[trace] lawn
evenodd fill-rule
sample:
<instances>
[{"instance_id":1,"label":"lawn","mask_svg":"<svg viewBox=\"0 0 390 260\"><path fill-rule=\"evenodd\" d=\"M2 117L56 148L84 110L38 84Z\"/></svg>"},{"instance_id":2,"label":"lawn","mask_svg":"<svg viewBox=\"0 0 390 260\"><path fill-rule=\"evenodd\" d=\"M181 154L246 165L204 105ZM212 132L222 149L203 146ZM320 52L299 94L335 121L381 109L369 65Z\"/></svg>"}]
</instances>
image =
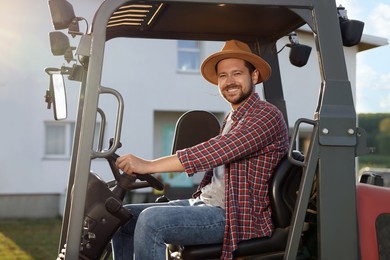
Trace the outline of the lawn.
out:
<instances>
[{"instance_id":1,"label":"lawn","mask_svg":"<svg viewBox=\"0 0 390 260\"><path fill-rule=\"evenodd\" d=\"M0 219L0 259L8 260L37 260L56 259L61 228L61 218L51 218L49 219Z\"/></svg>"}]
</instances>

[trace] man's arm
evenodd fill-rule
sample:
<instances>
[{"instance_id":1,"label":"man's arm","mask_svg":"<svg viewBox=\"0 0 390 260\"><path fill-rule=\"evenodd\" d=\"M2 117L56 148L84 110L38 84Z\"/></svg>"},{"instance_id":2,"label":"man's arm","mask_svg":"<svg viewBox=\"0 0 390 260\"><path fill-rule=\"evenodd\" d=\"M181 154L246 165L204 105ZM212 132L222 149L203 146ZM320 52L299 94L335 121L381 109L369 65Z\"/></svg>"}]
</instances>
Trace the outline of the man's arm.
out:
<instances>
[{"instance_id":1,"label":"man's arm","mask_svg":"<svg viewBox=\"0 0 390 260\"><path fill-rule=\"evenodd\" d=\"M118 158L116 162L117 167L123 171L129 174L135 173L144 174L150 173L171 172L183 172L184 168L176 154L164 157L159 158L154 160L146 160L131 154L127 154Z\"/></svg>"}]
</instances>

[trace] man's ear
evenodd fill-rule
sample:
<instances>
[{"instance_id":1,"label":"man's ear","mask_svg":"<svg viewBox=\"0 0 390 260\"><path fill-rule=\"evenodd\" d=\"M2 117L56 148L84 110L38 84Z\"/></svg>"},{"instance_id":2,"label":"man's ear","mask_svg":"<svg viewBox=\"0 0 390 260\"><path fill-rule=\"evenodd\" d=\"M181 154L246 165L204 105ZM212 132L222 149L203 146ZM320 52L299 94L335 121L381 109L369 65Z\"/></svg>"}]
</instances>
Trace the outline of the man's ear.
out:
<instances>
[{"instance_id":1,"label":"man's ear","mask_svg":"<svg viewBox=\"0 0 390 260\"><path fill-rule=\"evenodd\" d=\"M256 69L252 72L252 83L255 84L257 83L260 75L259 71Z\"/></svg>"}]
</instances>

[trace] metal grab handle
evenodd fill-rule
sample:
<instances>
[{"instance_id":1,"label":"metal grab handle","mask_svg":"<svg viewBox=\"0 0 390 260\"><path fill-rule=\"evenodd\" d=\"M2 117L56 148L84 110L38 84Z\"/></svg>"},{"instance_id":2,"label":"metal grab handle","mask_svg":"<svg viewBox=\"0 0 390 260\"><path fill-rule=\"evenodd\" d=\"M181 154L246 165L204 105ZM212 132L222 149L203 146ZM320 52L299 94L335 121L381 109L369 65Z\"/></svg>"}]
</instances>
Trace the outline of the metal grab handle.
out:
<instances>
[{"instance_id":1,"label":"metal grab handle","mask_svg":"<svg viewBox=\"0 0 390 260\"><path fill-rule=\"evenodd\" d=\"M295 159L293 156L293 151L294 143L298 134L299 128L302 123L307 123L305 124L313 125L315 128L317 125L317 121L304 118L299 118L295 123L293 131L291 138L292 142L292 144L290 144L288 152L288 159L292 164L303 167L306 163L305 164L306 158L303 162Z\"/></svg>"},{"instance_id":2,"label":"metal grab handle","mask_svg":"<svg viewBox=\"0 0 390 260\"><path fill-rule=\"evenodd\" d=\"M118 102L118 107L114 135L112 145L108 150L102 151L93 151L92 153L92 157L95 158L106 158L114 154L114 153L118 148L120 144L120 138L123 119L123 113L124 109L123 98L119 92L111 88L102 87L101 86L99 90L100 94L111 94L117 98Z\"/></svg>"},{"instance_id":3,"label":"metal grab handle","mask_svg":"<svg viewBox=\"0 0 390 260\"><path fill-rule=\"evenodd\" d=\"M104 111L102 109L98 108L97 111L101 118L101 123L99 132L98 147L98 151L102 151L103 149L103 141L105 132L106 122L106 117Z\"/></svg>"}]
</instances>

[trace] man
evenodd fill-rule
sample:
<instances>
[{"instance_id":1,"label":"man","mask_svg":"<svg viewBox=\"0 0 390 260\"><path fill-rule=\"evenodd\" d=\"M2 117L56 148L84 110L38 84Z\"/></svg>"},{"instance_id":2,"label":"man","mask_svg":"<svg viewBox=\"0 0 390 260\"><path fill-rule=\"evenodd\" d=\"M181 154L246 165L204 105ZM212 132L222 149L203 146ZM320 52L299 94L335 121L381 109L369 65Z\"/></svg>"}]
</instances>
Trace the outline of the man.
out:
<instances>
[{"instance_id":1,"label":"man","mask_svg":"<svg viewBox=\"0 0 390 260\"><path fill-rule=\"evenodd\" d=\"M232 110L224 121L220 135L196 146L177 151L176 154L154 160L146 160L130 154L118 158L117 167L129 174L136 173L185 172L190 176L197 173L207 171L193 199L172 201L167 203L139 204L126 206L134 215L133 219L116 233L113 239L114 259L131 259L134 253L136 259L147 260L165 259L166 244L189 245L215 243L223 243L222 259L232 259L232 254L240 241L258 237L271 236L273 228L268 195L268 182L275 167L288 150L288 132L282 113L274 106L260 99L255 90L255 85L268 79L271 73L270 66L260 57L252 53L249 47L243 42L232 40L226 42L222 50L210 56L202 63L201 72L205 79L218 87L221 94L231 105Z\"/></svg>"}]
</instances>

